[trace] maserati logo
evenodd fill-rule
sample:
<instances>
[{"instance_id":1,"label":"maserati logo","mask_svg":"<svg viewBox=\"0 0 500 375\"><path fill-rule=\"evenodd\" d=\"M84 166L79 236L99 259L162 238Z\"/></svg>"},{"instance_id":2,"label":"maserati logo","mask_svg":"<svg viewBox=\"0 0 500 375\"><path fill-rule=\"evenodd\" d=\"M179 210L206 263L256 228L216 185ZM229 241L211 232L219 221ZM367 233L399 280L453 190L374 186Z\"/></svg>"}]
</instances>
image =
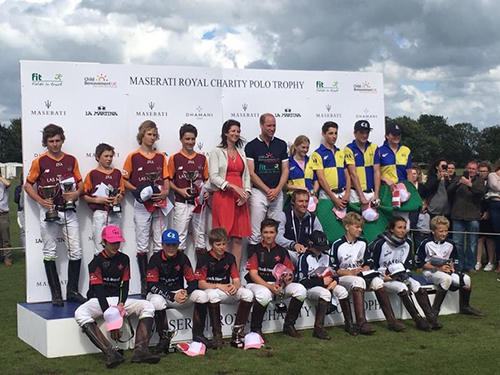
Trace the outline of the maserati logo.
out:
<instances>
[{"instance_id":1,"label":"maserati logo","mask_svg":"<svg viewBox=\"0 0 500 375\"><path fill-rule=\"evenodd\" d=\"M51 107L52 103L50 100L46 100L44 103L45 103L45 107L48 109Z\"/></svg>"},{"instance_id":2,"label":"maserati logo","mask_svg":"<svg viewBox=\"0 0 500 375\"><path fill-rule=\"evenodd\" d=\"M244 103L243 103L242 107L245 112L246 112L247 108L248 108L248 104Z\"/></svg>"},{"instance_id":3,"label":"maserati logo","mask_svg":"<svg viewBox=\"0 0 500 375\"><path fill-rule=\"evenodd\" d=\"M136 110L135 113L136 116L145 117L166 117L168 116L168 112L160 110L163 108L157 109L155 111L156 103L152 101L151 101L147 103L147 105L149 109L148 111L140 110Z\"/></svg>"},{"instance_id":4,"label":"maserati logo","mask_svg":"<svg viewBox=\"0 0 500 375\"><path fill-rule=\"evenodd\" d=\"M331 106L332 105L328 104L326 106L327 111L330 112L331 108Z\"/></svg>"},{"instance_id":5,"label":"maserati logo","mask_svg":"<svg viewBox=\"0 0 500 375\"><path fill-rule=\"evenodd\" d=\"M155 103L153 102L149 102L148 105L151 111L152 110L153 110L155 106Z\"/></svg>"},{"instance_id":6,"label":"maserati logo","mask_svg":"<svg viewBox=\"0 0 500 375\"><path fill-rule=\"evenodd\" d=\"M243 103L241 106L241 107L243 110L243 112L231 112L230 115L231 118L255 118L259 117L259 113L255 112L247 112L249 106L247 103Z\"/></svg>"}]
</instances>

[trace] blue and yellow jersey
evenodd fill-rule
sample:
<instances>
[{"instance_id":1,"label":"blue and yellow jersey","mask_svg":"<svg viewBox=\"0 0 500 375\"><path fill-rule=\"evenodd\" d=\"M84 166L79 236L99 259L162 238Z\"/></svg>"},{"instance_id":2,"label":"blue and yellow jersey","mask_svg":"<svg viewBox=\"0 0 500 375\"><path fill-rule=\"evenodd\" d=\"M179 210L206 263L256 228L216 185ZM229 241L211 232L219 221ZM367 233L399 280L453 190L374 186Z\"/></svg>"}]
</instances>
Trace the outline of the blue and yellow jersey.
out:
<instances>
[{"instance_id":1,"label":"blue and yellow jersey","mask_svg":"<svg viewBox=\"0 0 500 375\"><path fill-rule=\"evenodd\" d=\"M374 179L374 165L380 164L379 148L373 143L367 142L364 152L360 150L355 141L353 141L344 148L345 160L346 165L355 165L356 169L356 173L362 189L363 191L368 190L372 190L375 188Z\"/></svg>"},{"instance_id":2,"label":"blue and yellow jersey","mask_svg":"<svg viewBox=\"0 0 500 375\"><path fill-rule=\"evenodd\" d=\"M294 156L289 156L289 176L288 185L292 185L307 188L308 190L312 190L314 181L316 180L314 171L312 171L309 161L310 159L307 155L305 158L305 162L304 171L301 167L293 157ZM294 190L289 190L288 193L291 194ZM309 167L310 172L307 171Z\"/></svg>"},{"instance_id":3,"label":"blue and yellow jersey","mask_svg":"<svg viewBox=\"0 0 500 375\"><path fill-rule=\"evenodd\" d=\"M322 144L311 156L311 167L313 171L324 170L325 178L331 189L334 190L346 187L346 181L344 172L345 170L345 160L343 151L334 146L334 151L327 148Z\"/></svg>"},{"instance_id":4,"label":"blue and yellow jersey","mask_svg":"<svg viewBox=\"0 0 500 375\"><path fill-rule=\"evenodd\" d=\"M401 182L407 180L407 169L410 169L412 165L411 151L408 147L404 146L400 143L395 154L389 146L386 140L383 145L379 148L381 171L381 177L389 179L395 183Z\"/></svg>"}]
</instances>

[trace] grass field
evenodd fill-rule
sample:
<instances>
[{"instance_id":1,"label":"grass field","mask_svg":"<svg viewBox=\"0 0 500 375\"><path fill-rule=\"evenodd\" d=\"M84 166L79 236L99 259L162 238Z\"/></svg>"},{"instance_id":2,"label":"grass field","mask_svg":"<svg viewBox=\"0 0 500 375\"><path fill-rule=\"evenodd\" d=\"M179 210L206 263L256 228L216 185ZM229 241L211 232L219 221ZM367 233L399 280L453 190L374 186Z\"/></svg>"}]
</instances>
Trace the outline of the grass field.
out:
<instances>
[{"instance_id":1,"label":"grass field","mask_svg":"<svg viewBox=\"0 0 500 375\"><path fill-rule=\"evenodd\" d=\"M246 351L226 347L221 351L211 351L204 357L192 358L178 354L168 355L157 365L130 364L131 351L125 352L126 362L115 370L106 370L103 355L99 354L53 359L48 359L17 338L16 303L25 301L25 265L20 251L14 251L14 266L7 268L0 264L0 315L0 374L95 374L112 372L123 374L224 374L387 374L498 374L500 366L498 355L500 328L500 284L497 274L480 271L477 275L472 275L473 290L472 305L485 312L486 316L481 318L458 315L444 316L440 318L444 328L440 331L427 333L416 330L411 321L406 321L408 328L404 333L389 332L383 323L373 323L378 332L371 336L350 337L339 327L327 328L332 340L327 342L313 339L310 331L303 331L303 338L298 340L279 334L269 335L269 343L265 349ZM12 221L13 245L17 247L18 237L15 221Z\"/></svg>"}]
</instances>

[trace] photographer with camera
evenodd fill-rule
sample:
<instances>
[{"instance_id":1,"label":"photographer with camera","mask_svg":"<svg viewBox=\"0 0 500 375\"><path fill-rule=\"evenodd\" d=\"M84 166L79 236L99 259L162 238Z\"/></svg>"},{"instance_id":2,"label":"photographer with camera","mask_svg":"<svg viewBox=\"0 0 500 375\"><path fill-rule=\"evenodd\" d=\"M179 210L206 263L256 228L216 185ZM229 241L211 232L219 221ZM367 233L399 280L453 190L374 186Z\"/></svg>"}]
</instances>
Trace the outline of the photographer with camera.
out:
<instances>
[{"instance_id":1,"label":"photographer with camera","mask_svg":"<svg viewBox=\"0 0 500 375\"><path fill-rule=\"evenodd\" d=\"M423 198L427 201L427 210L430 214L431 218L438 215L442 215L449 217L451 210L448 198L447 188L450 186L451 180L448 170L448 162L442 158L434 161L429 167L427 177L427 181L425 182L423 190L424 194Z\"/></svg>"},{"instance_id":2,"label":"photographer with camera","mask_svg":"<svg viewBox=\"0 0 500 375\"><path fill-rule=\"evenodd\" d=\"M450 183L447 189L448 195L454 196L451 212L453 239L456 245L458 262L456 269L463 272L478 273L474 268L476 263L479 226L479 221L481 218L481 201L488 189L483 180L478 174L478 162L472 161L467 164L467 168L464 172L462 176L455 176ZM467 247L464 255L464 240L466 240Z\"/></svg>"}]
</instances>

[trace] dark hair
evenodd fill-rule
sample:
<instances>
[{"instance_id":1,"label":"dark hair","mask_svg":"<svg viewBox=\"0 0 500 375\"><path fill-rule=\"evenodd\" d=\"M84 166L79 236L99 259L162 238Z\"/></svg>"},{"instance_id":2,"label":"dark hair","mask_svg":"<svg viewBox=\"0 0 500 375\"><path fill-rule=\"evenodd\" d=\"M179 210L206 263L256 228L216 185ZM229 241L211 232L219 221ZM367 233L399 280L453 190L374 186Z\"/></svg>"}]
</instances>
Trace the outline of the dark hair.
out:
<instances>
[{"instance_id":1,"label":"dark hair","mask_svg":"<svg viewBox=\"0 0 500 375\"><path fill-rule=\"evenodd\" d=\"M296 189L298 190L294 190L291 196L291 202L294 203L298 195L307 195L308 197L309 193L307 191L300 189Z\"/></svg>"},{"instance_id":2,"label":"dark hair","mask_svg":"<svg viewBox=\"0 0 500 375\"><path fill-rule=\"evenodd\" d=\"M148 130L152 129L156 129L157 133L157 140L161 139L160 138L160 137L156 123L150 120L145 120L140 124L136 138L140 146L142 143L142 141L145 134Z\"/></svg>"},{"instance_id":3,"label":"dark hair","mask_svg":"<svg viewBox=\"0 0 500 375\"><path fill-rule=\"evenodd\" d=\"M197 138L198 134L197 129L194 125L185 123L181 126L179 130L179 139L180 139L187 133L193 133Z\"/></svg>"},{"instance_id":4,"label":"dark hair","mask_svg":"<svg viewBox=\"0 0 500 375\"><path fill-rule=\"evenodd\" d=\"M479 163L478 167L479 168L477 169L486 167L488 169L488 173L490 173L492 170L492 164L488 161L483 161Z\"/></svg>"},{"instance_id":5,"label":"dark hair","mask_svg":"<svg viewBox=\"0 0 500 375\"><path fill-rule=\"evenodd\" d=\"M269 227L274 227L277 233L279 225L279 222L275 220L270 218L267 218L262 221L260 226L261 232L262 232L264 228Z\"/></svg>"},{"instance_id":6,"label":"dark hair","mask_svg":"<svg viewBox=\"0 0 500 375\"><path fill-rule=\"evenodd\" d=\"M229 119L223 124L221 132L221 143L218 145L223 148L227 148L227 139L226 132L227 134L232 126L236 126L241 129L241 123L233 119ZM240 137L236 143L235 146L238 148L242 148L243 144L244 144L244 140Z\"/></svg>"},{"instance_id":7,"label":"dark hair","mask_svg":"<svg viewBox=\"0 0 500 375\"><path fill-rule=\"evenodd\" d=\"M330 121L326 122L325 122L322 127L322 133L326 133L329 129L330 128L334 127L332 128L338 129L338 127L339 127L337 123Z\"/></svg>"},{"instance_id":8,"label":"dark hair","mask_svg":"<svg viewBox=\"0 0 500 375\"><path fill-rule=\"evenodd\" d=\"M209 242L210 245L212 245L216 242L227 242L228 240L227 232L225 228L223 227L218 227L211 229L208 234Z\"/></svg>"},{"instance_id":9,"label":"dark hair","mask_svg":"<svg viewBox=\"0 0 500 375\"><path fill-rule=\"evenodd\" d=\"M264 125L265 122L267 117L274 117L272 118L276 117L272 114L270 113L265 113L260 116L259 121L260 125Z\"/></svg>"},{"instance_id":10,"label":"dark hair","mask_svg":"<svg viewBox=\"0 0 500 375\"><path fill-rule=\"evenodd\" d=\"M391 231L395 229L396 223L402 221L406 223L407 221L402 217L397 215L392 217L387 226L387 229L391 230Z\"/></svg>"},{"instance_id":11,"label":"dark hair","mask_svg":"<svg viewBox=\"0 0 500 375\"><path fill-rule=\"evenodd\" d=\"M438 168L440 163L444 161L445 162L447 162L446 159L442 158L438 158L440 159L435 160L429 165L428 172L428 177L433 176L437 176L437 168Z\"/></svg>"},{"instance_id":12,"label":"dark hair","mask_svg":"<svg viewBox=\"0 0 500 375\"><path fill-rule=\"evenodd\" d=\"M64 143L65 137L63 128L57 125L53 124L48 124L50 125L45 126L42 132L42 143L43 147L47 147L47 143L48 139L53 137L57 135L60 135L61 139Z\"/></svg>"},{"instance_id":13,"label":"dark hair","mask_svg":"<svg viewBox=\"0 0 500 375\"><path fill-rule=\"evenodd\" d=\"M112 151L113 153L113 157L115 154L114 147L113 147L108 144L104 143L101 143L96 147L95 152L95 157L97 161L99 161L98 160L104 151Z\"/></svg>"}]
</instances>

